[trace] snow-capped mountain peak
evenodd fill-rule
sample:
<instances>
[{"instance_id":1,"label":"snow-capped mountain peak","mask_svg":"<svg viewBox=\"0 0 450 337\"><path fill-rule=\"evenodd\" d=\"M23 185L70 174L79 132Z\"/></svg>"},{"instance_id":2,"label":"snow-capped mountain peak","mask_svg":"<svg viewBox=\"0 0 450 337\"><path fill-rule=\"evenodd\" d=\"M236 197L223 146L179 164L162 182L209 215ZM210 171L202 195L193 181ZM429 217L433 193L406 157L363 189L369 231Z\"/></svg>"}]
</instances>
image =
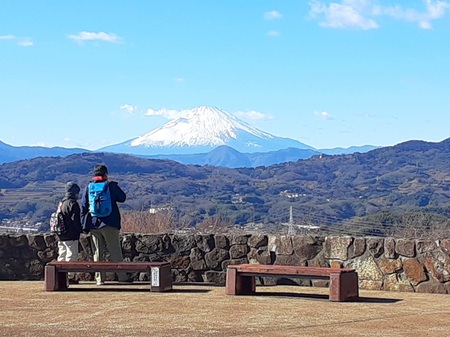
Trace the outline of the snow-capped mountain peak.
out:
<instances>
[{"instance_id":1,"label":"snow-capped mountain peak","mask_svg":"<svg viewBox=\"0 0 450 337\"><path fill-rule=\"evenodd\" d=\"M257 129L231 115L231 114L216 107L201 106L185 112L181 116L150 132L131 141L131 146L179 146L183 147L188 146L214 146L225 145L232 139L237 139L238 130L244 131L257 137L272 138L273 136Z\"/></svg>"},{"instance_id":2,"label":"snow-capped mountain peak","mask_svg":"<svg viewBox=\"0 0 450 337\"><path fill-rule=\"evenodd\" d=\"M266 152L289 148L309 149L313 148L293 139L281 138L260 130L239 119L233 115L216 107L201 106L185 111L177 118L172 120L160 127L153 130L146 134L119 144L112 145L99 150L105 151L144 155L167 154L191 154L208 152L221 145L226 145L242 153Z\"/></svg>"}]
</instances>

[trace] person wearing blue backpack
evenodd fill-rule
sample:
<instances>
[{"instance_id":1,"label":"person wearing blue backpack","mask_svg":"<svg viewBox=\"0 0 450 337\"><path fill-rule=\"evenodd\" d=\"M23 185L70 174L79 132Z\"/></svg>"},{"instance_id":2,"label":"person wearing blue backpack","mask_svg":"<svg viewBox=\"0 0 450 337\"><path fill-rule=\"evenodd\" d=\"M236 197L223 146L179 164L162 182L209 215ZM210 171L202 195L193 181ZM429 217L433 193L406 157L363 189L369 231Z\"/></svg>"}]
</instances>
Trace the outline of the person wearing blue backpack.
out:
<instances>
[{"instance_id":1,"label":"person wearing blue backpack","mask_svg":"<svg viewBox=\"0 0 450 337\"><path fill-rule=\"evenodd\" d=\"M97 165L94 169L94 176L86 188L81 199L81 219L85 233L91 233L92 239L93 257L94 261L103 261L105 245L110 255L110 260L114 262L123 261L122 251L120 242L121 216L117 203L123 203L126 199L126 193L119 187L117 182L108 180L108 168L104 165ZM95 278L97 285L103 285L105 281L105 272L95 272ZM129 283L131 281L125 272L117 273L119 283Z\"/></svg>"}]
</instances>

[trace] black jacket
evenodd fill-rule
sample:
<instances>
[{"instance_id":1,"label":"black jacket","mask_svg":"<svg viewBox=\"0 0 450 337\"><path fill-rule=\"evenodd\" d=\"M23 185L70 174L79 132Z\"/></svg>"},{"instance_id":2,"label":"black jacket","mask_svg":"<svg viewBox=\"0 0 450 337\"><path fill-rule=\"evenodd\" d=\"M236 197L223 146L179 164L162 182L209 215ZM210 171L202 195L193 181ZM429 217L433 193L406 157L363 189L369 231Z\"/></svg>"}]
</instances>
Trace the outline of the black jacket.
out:
<instances>
[{"instance_id":1,"label":"black jacket","mask_svg":"<svg viewBox=\"0 0 450 337\"><path fill-rule=\"evenodd\" d=\"M83 229L86 232L93 228L96 228L103 224L112 227L120 229L121 227L121 217L117 203L118 202L124 202L126 199L126 195L124 191L119 187L117 182L109 181L109 186L111 198L112 210L109 216L100 218L92 217L89 211L89 190L87 185L81 198L81 218Z\"/></svg>"},{"instance_id":2,"label":"black jacket","mask_svg":"<svg viewBox=\"0 0 450 337\"><path fill-rule=\"evenodd\" d=\"M65 225L67 230L64 234L58 236L60 241L64 241L79 240L82 229L80 217L80 207L76 199L71 196L67 196L62 199L61 213L63 214L64 220Z\"/></svg>"}]
</instances>

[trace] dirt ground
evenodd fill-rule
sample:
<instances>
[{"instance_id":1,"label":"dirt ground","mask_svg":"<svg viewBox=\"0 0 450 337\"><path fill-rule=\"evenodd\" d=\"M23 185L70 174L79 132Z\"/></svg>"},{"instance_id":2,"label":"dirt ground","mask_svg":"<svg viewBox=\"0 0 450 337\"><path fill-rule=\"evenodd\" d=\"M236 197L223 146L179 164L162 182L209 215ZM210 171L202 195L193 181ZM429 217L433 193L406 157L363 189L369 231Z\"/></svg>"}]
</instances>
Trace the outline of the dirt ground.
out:
<instances>
[{"instance_id":1,"label":"dirt ground","mask_svg":"<svg viewBox=\"0 0 450 337\"><path fill-rule=\"evenodd\" d=\"M450 336L450 295L360 291L361 299L353 302L329 302L327 288L288 286L258 287L256 296L226 296L224 287L218 287L201 284L187 285L174 285L173 291L164 293L149 293L149 284L118 285L113 282L100 287L91 282L71 286L67 292L44 292L43 282L31 281L0 281L0 336L155 336L312 336Z\"/></svg>"}]
</instances>

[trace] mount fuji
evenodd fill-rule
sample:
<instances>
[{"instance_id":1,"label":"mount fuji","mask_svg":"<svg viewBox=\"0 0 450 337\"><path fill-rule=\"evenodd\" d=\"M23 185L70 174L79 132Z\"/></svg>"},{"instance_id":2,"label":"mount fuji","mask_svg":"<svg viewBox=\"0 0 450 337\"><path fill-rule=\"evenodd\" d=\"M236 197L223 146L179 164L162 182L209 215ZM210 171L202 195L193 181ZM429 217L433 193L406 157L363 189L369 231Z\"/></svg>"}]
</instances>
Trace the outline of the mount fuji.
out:
<instances>
[{"instance_id":1,"label":"mount fuji","mask_svg":"<svg viewBox=\"0 0 450 337\"><path fill-rule=\"evenodd\" d=\"M224 145L232 148L242 153L250 153L275 151L290 148L295 148L307 150L315 150L313 148L293 139L278 137L258 129L241 120L227 112L215 107L201 106L185 112L181 116L146 134L115 145L107 146L96 151L100 151L141 155L174 154L192 154L209 152L218 147Z\"/></svg>"}]
</instances>

